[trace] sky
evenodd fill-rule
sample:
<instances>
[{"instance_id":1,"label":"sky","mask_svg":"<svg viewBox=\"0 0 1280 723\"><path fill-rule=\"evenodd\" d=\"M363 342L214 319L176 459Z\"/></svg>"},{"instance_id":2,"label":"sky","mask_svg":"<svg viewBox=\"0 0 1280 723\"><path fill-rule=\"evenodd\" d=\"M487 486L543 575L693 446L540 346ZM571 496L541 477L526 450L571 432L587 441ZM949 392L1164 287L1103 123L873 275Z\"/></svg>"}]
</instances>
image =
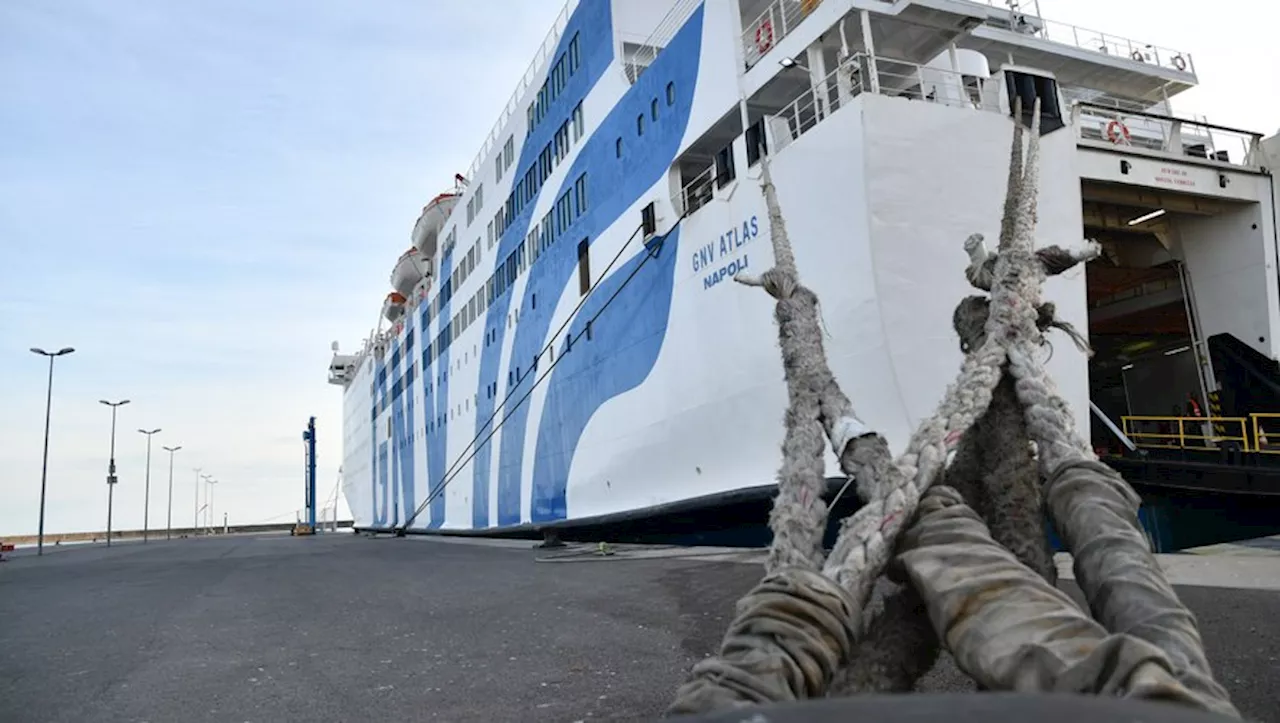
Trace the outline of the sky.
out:
<instances>
[{"instance_id":1,"label":"sky","mask_svg":"<svg viewBox=\"0 0 1280 723\"><path fill-rule=\"evenodd\" d=\"M37 531L48 363L28 347L77 349L55 363L45 532L105 530L111 413L99 400L132 400L118 412L113 528L143 527L148 439L136 430L161 428L152 440L149 527L163 529L168 512L169 446L175 446L172 509L174 526L191 525L196 505L196 467L215 477L213 516L237 524L292 520L303 504L303 430L310 415L318 417L318 496L333 496L341 454L341 389L325 382L332 340L351 351L376 323L392 265L404 248L421 207L468 167L559 11L563 0L379 0L223 0L217 3L158 0L4 0L0 10L0 400L0 535ZM1211 14L1180 0L1040 0L1043 16L1192 53L1203 86L1174 99L1174 111L1272 135L1280 127L1280 53L1274 48L1280 12L1265 0L1219 0Z\"/></svg>"}]
</instances>

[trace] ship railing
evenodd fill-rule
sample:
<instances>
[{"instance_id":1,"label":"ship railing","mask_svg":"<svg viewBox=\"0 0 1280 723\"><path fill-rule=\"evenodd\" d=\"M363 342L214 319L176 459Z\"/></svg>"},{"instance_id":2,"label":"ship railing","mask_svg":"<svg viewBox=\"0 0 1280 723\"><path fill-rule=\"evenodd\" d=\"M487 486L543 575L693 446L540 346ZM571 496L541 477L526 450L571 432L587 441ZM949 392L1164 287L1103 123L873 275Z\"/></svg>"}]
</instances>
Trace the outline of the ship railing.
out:
<instances>
[{"instance_id":1,"label":"ship railing","mask_svg":"<svg viewBox=\"0 0 1280 723\"><path fill-rule=\"evenodd\" d=\"M1151 449L1217 451L1228 445L1239 445L1244 452L1255 451L1258 447L1251 437L1248 418L1235 417L1126 416L1121 418L1123 431L1140 448Z\"/></svg>"},{"instance_id":2,"label":"ship railing","mask_svg":"<svg viewBox=\"0 0 1280 723\"><path fill-rule=\"evenodd\" d=\"M678 216L686 216L696 211L710 202L713 198L717 176L714 163L699 173L691 180L684 183L677 197L672 199L674 207Z\"/></svg>"},{"instance_id":3,"label":"ship railing","mask_svg":"<svg viewBox=\"0 0 1280 723\"><path fill-rule=\"evenodd\" d=\"M624 71L629 82L634 84L643 71L647 69L704 0L678 0L658 24L641 46L625 62Z\"/></svg>"},{"instance_id":4,"label":"ship railing","mask_svg":"<svg viewBox=\"0 0 1280 723\"><path fill-rule=\"evenodd\" d=\"M581 0L567 0L535 56L532 60L493 127L465 175L468 182L472 182L478 177L481 166L501 137L506 124L520 107L522 97L530 87L543 76L541 72L551 58L555 51L573 12Z\"/></svg>"},{"instance_id":5,"label":"ship railing","mask_svg":"<svg viewBox=\"0 0 1280 723\"><path fill-rule=\"evenodd\" d=\"M868 92L889 96L958 107L1000 112L1000 84L992 80L964 75L951 69L925 66L905 61L857 53L852 55L815 86L808 89L768 120L772 146L779 151L799 138L856 97Z\"/></svg>"},{"instance_id":6,"label":"ship railing","mask_svg":"<svg viewBox=\"0 0 1280 723\"><path fill-rule=\"evenodd\" d=\"M820 4L822 0L774 0L760 15L745 25L742 37L745 66L749 70L766 55L784 38L788 35Z\"/></svg>"},{"instance_id":7,"label":"ship railing","mask_svg":"<svg viewBox=\"0 0 1280 723\"><path fill-rule=\"evenodd\" d=\"M1058 43L1107 55L1120 57L1157 66L1164 69L1195 74L1194 59L1190 53L1164 47L1045 18L1031 13L1017 13L1028 17L1027 32L1036 37ZM1006 0L988 0L988 4L994 7L1009 7ZM1016 20L1013 30L1018 31Z\"/></svg>"},{"instance_id":8,"label":"ship railing","mask_svg":"<svg viewBox=\"0 0 1280 723\"><path fill-rule=\"evenodd\" d=\"M1001 86L996 80L965 75L950 69L925 66L905 61L856 53L847 58L817 84L812 84L777 112L764 116L769 147L775 154L793 143L828 117L864 93L874 92L882 95L979 110L1000 112ZM713 163L684 183L673 202L678 212L684 214L692 213L712 200L720 179Z\"/></svg>"},{"instance_id":9,"label":"ship railing","mask_svg":"<svg viewBox=\"0 0 1280 723\"><path fill-rule=\"evenodd\" d=\"M1212 124L1207 122L1119 108L1091 102L1075 102L1073 106L1073 121L1079 140L1123 149L1132 148L1183 158L1199 158L1250 168L1260 166L1262 134Z\"/></svg>"},{"instance_id":10,"label":"ship railing","mask_svg":"<svg viewBox=\"0 0 1280 723\"><path fill-rule=\"evenodd\" d=\"M1262 454L1280 455L1280 413L1255 413L1250 415L1251 426L1254 443L1252 450Z\"/></svg>"}]
</instances>

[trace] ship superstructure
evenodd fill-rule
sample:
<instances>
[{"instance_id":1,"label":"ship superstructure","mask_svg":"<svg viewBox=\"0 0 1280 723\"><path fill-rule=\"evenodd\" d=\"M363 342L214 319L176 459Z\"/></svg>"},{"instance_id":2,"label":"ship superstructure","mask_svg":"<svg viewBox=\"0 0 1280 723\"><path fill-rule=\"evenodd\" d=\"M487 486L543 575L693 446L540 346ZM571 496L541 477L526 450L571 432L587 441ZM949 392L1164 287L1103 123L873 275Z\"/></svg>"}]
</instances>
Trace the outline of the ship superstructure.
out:
<instances>
[{"instance_id":1,"label":"ship superstructure","mask_svg":"<svg viewBox=\"0 0 1280 723\"><path fill-rule=\"evenodd\" d=\"M1135 403L1114 404L1114 381L1141 363L1122 339L1161 318L1167 342L1193 350L1179 387L1147 389L1140 405L1219 390L1206 340L1227 333L1262 359L1280 357L1274 189L1260 136L1174 115L1171 99L1197 83L1191 54L1048 22L1016 4L941 0L569 0L470 169L425 207L393 269L380 327L354 355L335 352L329 379L344 388L343 487L358 528L484 531L641 516L675 505L716 505L724 496L769 487L778 465L785 398L770 302L731 283L735 273L765 271L772 261L759 178L761 159L768 158L802 271L821 299L830 364L864 419L897 447L936 404L961 357L950 322L955 303L965 295L963 240L974 231L996 236L1011 113L1041 103L1044 157L1040 215L1043 243L1075 244L1087 234L1107 249L1103 263L1048 283L1058 314L1100 342L1093 362L1061 342L1049 365L1084 428L1110 440Z\"/></svg>"}]
</instances>

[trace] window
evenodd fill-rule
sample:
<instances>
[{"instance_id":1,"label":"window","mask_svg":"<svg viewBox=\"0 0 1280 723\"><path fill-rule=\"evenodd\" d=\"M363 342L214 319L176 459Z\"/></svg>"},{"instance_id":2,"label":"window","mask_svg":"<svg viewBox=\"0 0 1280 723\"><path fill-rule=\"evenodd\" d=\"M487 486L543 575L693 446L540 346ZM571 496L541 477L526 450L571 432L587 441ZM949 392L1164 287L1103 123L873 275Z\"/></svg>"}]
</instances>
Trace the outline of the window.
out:
<instances>
[{"instance_id":1,"label":"window","mask_svg":"<svg viewBox=\"0 0 1280 723\"><path fill-rule=\"evenodd\" d=\"M717 188L722 188L734 180L736 176L734 164L733 151L732 143L722 149L715 155L715 168Z\"/></svg>"},{"instance_id":2,"label":"window","mask_svg":"<svg viewBox=\"0 0 1280 723\"><path fill-rule=\"evenodd\" d=\"M574 192L576 199L576 215L580 215L586 212L587 208L587 178L584 172L575 182Z\"/></svg>"},{"instance_id":3,"label":"window","mask_svg":"<svg viewBox=\"0 0 1280 723\"><path fill-rule=\"evenodd\" d=\"M623 149L623 141L621 137L618 137L615 142L615 154L617 158L621 158Z\"/></svg>"},{"instance_id":4,"label":"window","mask_svg":"<svg viewBox=\"0 0 1280 723\"><path fill-rule=\"evenodd\" d=\"M513 137L508 137L504 146L504 151L503 153L506 167L509 167L514 161L514 152Z\"/></svg>"},{"instance_id":5,"label":"window","mask_svg":"<svg viewBox=\"0 0 1280 723\"><path fill-rule=\"evenodd\" d=\"M556 158L557 163L561 161L568 155L570 142L570 121L566 120L555 134Z\"/></svg>"},{"instance_id":6,"label":"window","mask_svg":"<svg viewBox=\"0 0 1280 723\"><path fill-rule=\"evenodd\" d=\"M580 295L585 296L590 290L589 246L589 240L585 238L579 242L577 250L578 256L578 269L579 275Z\"/></svg>"},{"instance_id":7,"label":"window","mask_svg":"<svg viewBox=\"0 0 1280 723\"><path fill-rule=\"evenodd\" d=\"M571 119L573 124L573 139L576 144L585 135L583 110L581 101L574 108L571 115Z\"/></svg>"},{"instance_id":8,"label":"window","mask_svg":"<svg viewBox=\"0 0 1280 723\"><path fill-rule=\"evenodd\" d=\"M668 106L674 105L676 96L674 82L669 82L666 86L666 99Z\"/></svg>"},{"instance_id":9,"label":"window","mask_svg":"<svg viewBox=\"0 0 1280 723\"><path fill-rule=\"evenodd\" d=\"M644 133L644 126L645 116L641 114L637 116L636 124L637 126L637 135L641 137Z\"/></svg>"},{"instance_id":10,"label":"window","mask_svg":"<svg viewBox=\"0 0 1280 723\"><path fill-rule=\"evenodd\" d=\"M502 154L498 154L495 163L495 182L499 182L501 181L504 169L503 163Z\"/></svg>"},{"instance_id":11,"label":"window","mask_svg":"<svg viewBox=\"0 0 1280 723\"><path fill-rule=\"evenodd\" d=\"M656 98L651 100L651 115L652 119L656 122L658 120L659 104L658 100Z\"/></svg>"},{"instance_id":12,"label":"window","mask_svg":"<svg viewBox=\"0 0 1280 723\"><path fill-rule=\"evenodd\" d=\"M488 245L491 249L495 239L495 235L494 231L495 229L493 219L488 223L487 230L487 239Z\"/></svg>"},{"instance_id":13,"label":"window","mask_svg":"<svg viewBox=\"0 0 1280 723\"><path fill-rule=\"evenodd\" d=\"M574 74L580 66L579 41L579 36L576 32L569 44L568 55L568 66L570 75Z\"/></svg>"}]
</instances>

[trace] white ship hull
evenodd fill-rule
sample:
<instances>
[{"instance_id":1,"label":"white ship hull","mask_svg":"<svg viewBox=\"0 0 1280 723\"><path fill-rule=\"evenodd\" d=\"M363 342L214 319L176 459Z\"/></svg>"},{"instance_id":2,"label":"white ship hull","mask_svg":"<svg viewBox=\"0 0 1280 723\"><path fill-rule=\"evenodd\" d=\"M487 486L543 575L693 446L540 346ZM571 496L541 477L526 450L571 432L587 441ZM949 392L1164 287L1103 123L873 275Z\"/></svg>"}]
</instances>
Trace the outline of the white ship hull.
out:
<instances>
[{"instance_id":1,"label":"white ship hull","mask_svg":"<svg viewBox=\"0 0 1280 723\"><path fill-rule=\"evenodd\" d=\"M567 523L646 511L769 485L779 464L786 396L770 297L732 282L736 272L760 273L773 263L757 163L751 163L743 136L733 141L735 176L696 209L688 206L678 166L739 110L740 51L736 51L737 2L688 3L678 28L633 85L623 53L626 22L656 24L637 3L584 0L572 10L544 66L574 53L576 69L530 134L524 109L554 70L540 69L469 184L482 184L488 202L469 223L460 206L448 223L457 225L457 250L446 250L426 302L406 312L403 328L381 354L365 354L345 385L344 490L358 528L478 531ZM914 427L933 411L962 362L951 320L956 303L974 291L964 278L964 238L979 231L995 244L1013 120L996 106L994 85L986 108L849 92L798 135L771 127L768 155L803 280L820 295L830 365L864 421L900 450ZM1083 222L1076 133L1069 126L1044 137L1039 227L1045 244L1078 245ZM483 237L486 224L550 141L567 120L573 145L522 203L491 247ZM1065 337L1056 337L1049 368L1084 429L1088 429L1088 362ZM1045 293L1063 320L1088 328L1083 270L1050 280ZM509 287L488 298L485 282L548 217L558 226L554 241L539 240ZM447 302L431 305L460 263L469 272ZM653 203L656 232L647 243L641 236L642 209ZM500 180L494 176L507 137L513 138L514 155ZM589 293L583 295L579 242L587 240ZM556 201L568 194L572 208L561 225ZM442 333L450 322L466 328L444 343ZM485 298L457 317L477 289Z\"/></svg>"}]
</instances>

